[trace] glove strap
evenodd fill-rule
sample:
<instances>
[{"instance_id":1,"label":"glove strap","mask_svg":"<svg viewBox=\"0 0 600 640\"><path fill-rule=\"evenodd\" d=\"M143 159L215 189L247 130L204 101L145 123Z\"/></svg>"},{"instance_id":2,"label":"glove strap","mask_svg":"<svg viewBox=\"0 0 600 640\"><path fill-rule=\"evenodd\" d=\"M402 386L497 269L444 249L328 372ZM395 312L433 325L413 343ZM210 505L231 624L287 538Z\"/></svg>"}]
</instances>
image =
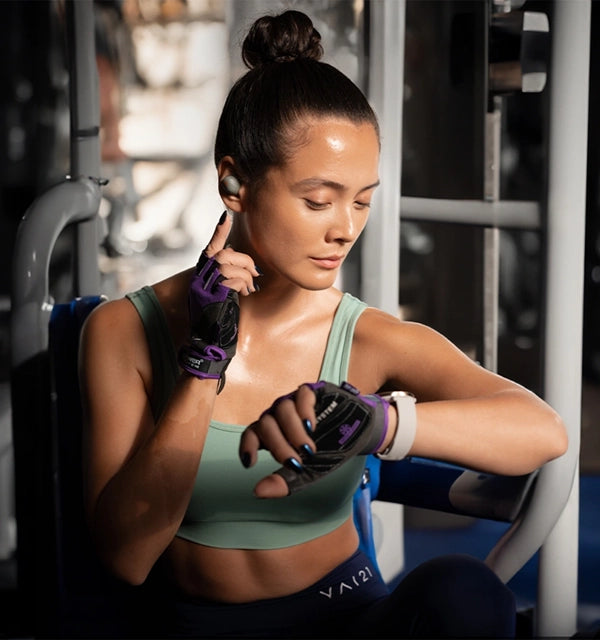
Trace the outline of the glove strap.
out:
<instances>
[{"instance_id":1,"label":"glove strap","mask_svg":"<svg viewBox=\"0 0 600 640\"><path fill-rule=\"evenodd\" d=\"M178 361L181 368L188 373L200 379L219 379L218 394L225 385L225 371L230 361L230 359L224 350L214 345L207 345L202 348L189 344L181 347L178 356Z\"/></svg>"}]
</instances>

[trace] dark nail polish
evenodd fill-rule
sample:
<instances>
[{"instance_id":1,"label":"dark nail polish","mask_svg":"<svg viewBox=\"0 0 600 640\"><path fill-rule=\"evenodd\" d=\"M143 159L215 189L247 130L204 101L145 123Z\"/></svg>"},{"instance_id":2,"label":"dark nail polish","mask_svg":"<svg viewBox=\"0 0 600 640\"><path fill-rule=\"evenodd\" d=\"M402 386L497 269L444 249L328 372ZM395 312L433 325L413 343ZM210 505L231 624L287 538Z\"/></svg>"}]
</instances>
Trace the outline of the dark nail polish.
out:
<instances>
[{"instance_id":1,"label":"dark nail polish","mask_svg":"<svg viewBox=\"0 0 600 640\"><path fill-rule=\"evenodd\" d=\"M242 464L245 468L249 468L251 460L251 456L248 452L244 452L241 457L241 460Z\"/></svg>"},{"instance_id":2,"label":"dark nail polish","mask_svg":"<svg viewBox=\"0 0 600 640\"><path fill-rule=\"evenodd\" d=\"M219 226L223 224L225 222L227 215L227 211L224 211L221 216L218 223Z\"/></svg>"},{"instance_id":3,"label":"dark nail polish","mask_svg":"<svg viewBox=\"0 0 600 640\"><path fill-rule=\"evenodd\" d=\"M304 419L302 422L305 428L306 432L310 435L312 435L312 424L310 420L308 419Z\"/></svg>"},{"instance_id":4,"label":"dark nail polish","mask_svg":"<svg viewBox=\"0 0 600 640\"><path fill-rule=\"evenodd\" d=\"M305 443L306 444L301 445L300 449L307 455L309 456L309 457L314 455L314 451L310 445Z\"/></svg>"},{"instance_id":5,"label":"dark nail polish","mask_svg":"<svg viewBox=\"0 0 600 640\"><path fill-rule=\"evenodd\" d=\"M289 458L284 462L285 466L292 470L297 472L301 472L303 471L303 467L300 462L294 458Z\"/></svg>"},{"instance_id":6,"label":"dark nail polish","mask_svg":"<svg viewBox=\"0 0 600 640\"><path fill-rule=\"evenodd\" d=\"M256 265L254 265L255 269L259 276L260 276L264 275L263 271Z\"/></svg>"}]
</instances>

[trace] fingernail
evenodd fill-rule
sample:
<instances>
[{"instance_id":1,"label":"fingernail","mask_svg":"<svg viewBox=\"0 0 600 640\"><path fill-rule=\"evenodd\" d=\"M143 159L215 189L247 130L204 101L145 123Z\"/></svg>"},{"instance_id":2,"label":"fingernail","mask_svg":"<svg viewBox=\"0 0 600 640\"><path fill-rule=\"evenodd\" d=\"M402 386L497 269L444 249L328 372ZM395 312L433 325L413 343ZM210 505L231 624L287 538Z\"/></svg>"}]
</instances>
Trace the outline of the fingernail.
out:
<instances>
[{"instance_id":1,"label":"fingernail","mask_svg":"<svg viewBox=\"0 0 600 640\"><path fill-rule=\"evenodd\" d=\"M305 443L306 444L301 445L300 449L301 449L309 456L313 456L314 454L314 452L311 446L310 445Z\"/></svg>"},{"instance_id":2,"label":"fingernail","mask_svg":"<svg viewBox=\"0 0 600 640\"><path fill-rule=\"evenodd\" d=\"M263 271L256 265L254 265L254 267L259 276L260 276L264 275Z\"/></svg>"},{"instance_id":3,"label":"fingernail","mask_svg":"<svg viewBox=\"0 0 600 640\"><path fill-rule=\"evenodd\" d=\"M301 472L303 471L303 467L299 461L292 457L286 460L284 464L288 468L297 472Z\"/></svg>"},{"instance_id":4,"label":"fingernail","mask_svg":"<svg viewBox=\"0 0 600 640\"><path fill-rule=\"evenodd\" d=\"M218 223L219 226L223 224L225 222L227 215L227 211L224 211L221 216Z\"/></svg>"},{"instance_id":5,"label":"fingernail","mask_svg":"<svg viewBox=\"0 0 600 640\"><path fill-rule=\"evenodd\" d=\"M305 429L309 435L312 435L312 424L310 420L308 419L303 419L303 421L302 422L305 428Z\"/></svg>"},{"instance_id":6,"label":"fingernail","mask_svg":"<svg viewBox=\"0 0 600 640\"><path fill-rule=\"evenodd\" d=\"M249 468L250 467L251 457L249 453L248 452L244 452L241 457L241 460L242 464L245 468Z\"/></svg>"},{"instance_id":7,"label":"fingernail","mask_svg":"<svg viewBox=\"0 0 600 640\"><path fill-rule=\"evenodd\" d=\"M260 291L260 286L258 284L254 283L253 284L254 288L254 292L256 292Z\"/></svg>"}]
</instances>

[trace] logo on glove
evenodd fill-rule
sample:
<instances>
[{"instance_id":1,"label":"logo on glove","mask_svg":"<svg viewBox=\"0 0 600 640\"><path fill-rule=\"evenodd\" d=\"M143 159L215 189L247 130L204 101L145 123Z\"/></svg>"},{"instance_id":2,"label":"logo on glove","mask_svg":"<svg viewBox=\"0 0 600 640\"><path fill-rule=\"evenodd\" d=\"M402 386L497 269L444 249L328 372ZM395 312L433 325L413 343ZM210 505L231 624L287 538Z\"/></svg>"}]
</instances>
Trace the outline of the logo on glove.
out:
<instances>
[{"instance_id":1,"label":"logo on glove","mask_svg":"<svg viewBox=\"0 0 600 640\"><path fill-rule=\"evenodd\" d=\"M361 422L360 420L356 420L352 426L348 424L341 425L339 428L339 432L343 437L337 442L341 445L345 444L349 438L353 435L359 426L360 426Z\"/></svg>"}]
</instances>

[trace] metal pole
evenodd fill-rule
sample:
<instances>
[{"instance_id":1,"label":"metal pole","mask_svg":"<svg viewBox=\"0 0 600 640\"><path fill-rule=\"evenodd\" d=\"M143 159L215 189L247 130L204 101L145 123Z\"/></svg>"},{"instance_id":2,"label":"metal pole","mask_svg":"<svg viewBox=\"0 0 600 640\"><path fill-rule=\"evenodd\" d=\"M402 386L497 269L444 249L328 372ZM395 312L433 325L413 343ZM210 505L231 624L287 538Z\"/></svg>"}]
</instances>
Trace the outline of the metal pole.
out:
<instances>
[{"instance_id":1,"label":"metal pole","mask_svg":"<svg viewBox=\"0 0 600 640\"><path fill-rule=\"evenodd\" d=\"M407 220L444 222L477 226L491 226L501 228L528 229L540 229L541 223L540 203L533 201L500 201L466 200L455 199L451 200L402 196L401 201L402 219Z\"/></svg>"},{"instance_id":2,"label":"metal pole","mask_svg":"<svg viewBox=\"0 0 600 640\"><path fill-rule=\"evenodd\" d=\"M362 236L361 255L361 268L362 272L360 297L368 303L397 317L399 313L401 173L402 167L402 116L404 72L405 0L378 0L369 3L370 28L369 43L368 96L379 118L381 134L380 186L376 192L373 203L371 217ZM375 522L381 521L386 536L377 550L384 579L388 580L396 576L404 567L404 513L402 505L374 501L371 505Z\"/></svg>"},{"instance_id":3,"label":"metal pole","mask_svg":"<svg viewBox=\"0 0 600 640\"><path fill-rule=\"evenodd\" d=\"M100 204L100 194L97 184L85 177L78 180L64 181L50 189L33 202L20 223L15 242L13 262L11 309L11 365L14 370L48 350L48 325L53 304L49 292L49 270L52 251L61 232L71 224L82 225L94 220Z\"/></svg>"},{"instance_id":4,"label":"metal pole","mask_svg":"<svg viewBox=\"0 0 600 640\"><path fill-rule=\"evenodd\" d=\"M95 55L95 41L93 0L66 0L67 40L69 53L71 128L71 176L76 179L82 176L95 179L100 179L100 146L99 135L100 119L98 74ZM76 226L75 294L80 295L97 295L100 289L100 279L97 256L99 243L97 219L87 221Z\"/></svg>"},{"instance_id":5,"label":"metal pole","mask_svg":"<svg viewBox=\"0 0 600 640\"><path fill-rule=\"evenodd\" d=\"M565 464L575 468L574 483L566 506L540 552L536 630L538 636L570 636L576 631L577 613L578 539L578 509L579 483L577 462L580 446L582 344L588 112L591 0L566 1L557 0L554 5L550 103L547 223L548 232L547 297L545 327L546 352L545 385L545 398L561 415L568 428L570 444L566 455L543 468L542 473L557 479Z\"/></svg>"},{"instance_id":6,"label":"metal pole","mask_svg":"<svg viewBox=\"0 0 600 640\"><path fill-rule=\"evenodd\" d=\"M490 371L497 372L498 354L498 314L500 255L500 229L494 225L484 229L483 234L484 248L483 271L483 366ZM486 113L485 160L484 196L487 202L498 202L500 198L500 158L501 136L501 100L495 99L493 110Z\"/></svg>"},{"instance_id":7,"label":"metal pole","mask_svg":"<svg viewBox=\"0 0 600 640\"><path fill-rule=\"evenodd\" d=\"M402 164L402 123L405 15L405 0L379 0L370 4L369 85L369 97L378 116L382 135L380 170L381 185L375 193L371 217L363 235L361 248L362 262L362 280L361 297L368 303L398 317L400 241L400 192Z\"/></svg>"}]
</instances>

